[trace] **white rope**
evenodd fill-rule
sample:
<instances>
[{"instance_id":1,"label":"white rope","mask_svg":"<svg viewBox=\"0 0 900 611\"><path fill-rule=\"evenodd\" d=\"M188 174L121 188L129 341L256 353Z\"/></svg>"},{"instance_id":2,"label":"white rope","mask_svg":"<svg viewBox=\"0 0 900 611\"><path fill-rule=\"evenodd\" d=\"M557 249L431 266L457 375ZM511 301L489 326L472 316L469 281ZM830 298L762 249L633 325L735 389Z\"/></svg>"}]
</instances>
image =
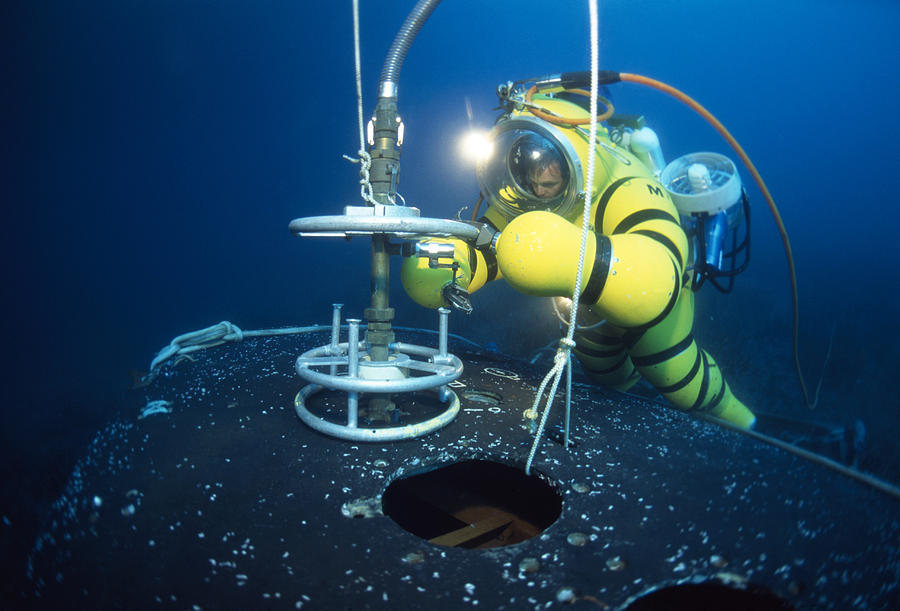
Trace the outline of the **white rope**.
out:
<instances>
[{"instance_id":1,"label":"white rope","mask_svg":"<svg viewBox=\"0 0 900 611\"><path fill-rule=\"evenodd\" d=\"M359 137L360 144L357 159L347 155L342 156L349 161L361 164L360 171L360 193L363 200L373 205L377 203L374 198L370 177L371 157L366 150L365 132L364 127L361 70L361 61L359 27L359 11L358 0L353 0L354 49L355 55L355 73L357 96L357 106Z\"/></svg>"},{"instance_id":2,"label":"white rope","mask_svg":"<svg viewBox=\"0 0 900 611\"><path fill-rule=\"evenodd\" d=\"M170 344L160 350L151 362L149 373L141 378L142 385L151 383L157 376L163 364L170 359L227 343L241 341L245 338L278 336L300 334L331 330L332 325L313 325L243 331L236 325L228 321L223 321L217 324L203 329L182 334L171 340ZM393 326L393 330L414 331L425 333L438 334L438 330L423 329L398 326ZM447 335L483 351L482 346L462 336L451 333ZM360 328L367 328L364 323ZM341 327L346 329L347 325Z\"/></svg>"},{"instance_id":3,"label":"white rope","mask_svg":"<svg viewBox=\"0 0 900 611\"><path fill-rule=\"evenodd\" d=\"M331 329L331 326L318 325L302 327L295 327L244 331L229 321L223 321L209 327L177 336L155 356L150 365L149 373L142 377L142 383L149 383L157 376L163 363L172 358L231 342L241 341L247 337L259 337L296 334Z\"/></svg>"},{"instance_id":4,"label":"white rope","mask_svg":"<svg viewBox=\"0 0 900 611\"><path fill-rule=\"evenodd\" d=\"M598 13L596 0L589 0L591 84L590 89L590 122L587 171L583 193L584 199L580 251L572 300L572 305L566 337L560 340L560 344L554 359L554 366L545 377L537 391L534 403L525 416L532 419L536 417L538 406L545 388L552 376L553 381L525 468L526 475L530 475L530 468L542 436L562 373L567 367L571 367L571 350L575 345L573 338L577 323L577 311L582 288L583 271L590 217L595 159L598 96L599 56ZM570 401L571 384L567 385L567 405Z\"/></svg>"}]
</instances>

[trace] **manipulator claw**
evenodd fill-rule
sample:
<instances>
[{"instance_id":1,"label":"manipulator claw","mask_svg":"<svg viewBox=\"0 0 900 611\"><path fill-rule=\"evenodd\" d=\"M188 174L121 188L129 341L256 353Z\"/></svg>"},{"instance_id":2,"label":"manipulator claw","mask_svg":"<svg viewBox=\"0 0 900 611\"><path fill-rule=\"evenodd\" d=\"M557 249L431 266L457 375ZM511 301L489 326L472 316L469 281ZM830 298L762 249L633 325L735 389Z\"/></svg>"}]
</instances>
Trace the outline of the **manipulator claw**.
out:
<instances>
[{"instance_id":1,"label":"manipulator claw","mask_svg":"<svg viewBox=\"0 0 900 611\"><path fill-rule=\"evenodd\" d=\"M431 308L448 307L466 312L472 311L468 288L472 279L471 246L463 240L452 238L431 238L416 243L405 252L401 273L403 285L408 295L418 304Z\"/></svg>"},{"instance_id":2,"label":"manipulator claw","mask_svg":"<svg viewBox=\"0 0 900 611\"><path fill-rule=\"evenodd\" d=\"M463 312L469 314L474 310L473 306L469 297L469 292L464 288L458 284L454 280L444 285L441 290L441 294L444 301L452 308Z\"/></svg>"},{"instance_id":3,"label":"manipulator claw","mask_svg":"<svg viewBox=\"0 0 900 611\"><path fill-rule=\"evenodd\" d=\"M416 243L415 252L416 257L427 259L429 269L446 268L452 270L452 277L450 281L443 285L440 292L444 303L452 308L470 314L473 310L468 291L458 283L459 278L458 274L460 265L456 257L456 245L452 243L429 241ZM441 263L440 259L450 259L452 263Z\"/></svg>"},{"instance_id":4,"label":"manipulator claw","mask_svg":"<svg viewBox=\"0 0 900 611\"><path fill-rule=\"evenodd\" d=\"M456 238L429 238L413 244L404 243L401 277L405 291L416 303L429 308L448 307L469 313L473 310L469 296L490 281L500 277L494 254L496 241L500 233L488 223L468 221L466 222L478 228L479 232L475 239L464 240Z\"/></svg>"}]
</instances>

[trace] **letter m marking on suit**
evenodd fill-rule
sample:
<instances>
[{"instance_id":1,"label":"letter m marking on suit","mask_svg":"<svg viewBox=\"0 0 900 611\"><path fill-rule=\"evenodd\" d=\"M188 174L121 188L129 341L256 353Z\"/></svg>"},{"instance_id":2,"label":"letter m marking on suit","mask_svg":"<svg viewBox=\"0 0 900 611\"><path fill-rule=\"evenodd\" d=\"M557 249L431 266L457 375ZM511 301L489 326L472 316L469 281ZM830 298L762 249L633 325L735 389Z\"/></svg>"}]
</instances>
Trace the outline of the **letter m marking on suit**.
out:
<instances>
[{"instance_id":1,"label":"letter m marking on suit","mask_svg":"<svg viewBox=\"0 0 900 611\"><path fill-rule=\"evenodd\" d=\"M652 184L647 184L648 189L651 194L660 197L664 197L664 194L661 188Z\"/></svg>"}]
</instances>

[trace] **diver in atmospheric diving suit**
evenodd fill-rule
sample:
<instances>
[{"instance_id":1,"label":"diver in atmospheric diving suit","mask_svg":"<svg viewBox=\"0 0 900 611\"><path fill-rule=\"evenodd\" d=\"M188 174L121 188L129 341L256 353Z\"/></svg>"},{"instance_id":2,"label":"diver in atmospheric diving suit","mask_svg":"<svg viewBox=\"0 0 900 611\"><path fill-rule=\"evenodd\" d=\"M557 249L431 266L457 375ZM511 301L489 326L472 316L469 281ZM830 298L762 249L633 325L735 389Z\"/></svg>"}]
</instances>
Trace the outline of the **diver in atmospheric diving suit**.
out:
<instances>
[{"instance_id":1,"label":"diver in atmospheric diving suit","mask_svg":"<svg viewBox=\"0 0 900 611\"><path fill-rule=\"evenodd\" d=\"M753 427L755 415L733 395L713 357L699 347L693 337L694 294L691 288L691 245L679 219L679 211L638 149L613 142L609 129L598 124L589 236L585 255L580 303L586 305L588 326L576 331L574 352L592 382L625 391L643 377L677 408L689 412L710 414L746 428ZM473 293L489 281L503 277L514 289L530 295L572 297L581 243L584 179L587 166L589 114L581 106L556 96L534 95L533 105L508 106L491 131L494 155L478 164L478 177L482 196L489 205L480 221L488 235L472 244L456 239L427 239L455 247L453 257L439 260L440 268L423 257L405 257L401 274L405 290L417 303L434 308L454 303L456 297ZM597 327L591 322L606 321Z\"/></svg>"}]
</instances>

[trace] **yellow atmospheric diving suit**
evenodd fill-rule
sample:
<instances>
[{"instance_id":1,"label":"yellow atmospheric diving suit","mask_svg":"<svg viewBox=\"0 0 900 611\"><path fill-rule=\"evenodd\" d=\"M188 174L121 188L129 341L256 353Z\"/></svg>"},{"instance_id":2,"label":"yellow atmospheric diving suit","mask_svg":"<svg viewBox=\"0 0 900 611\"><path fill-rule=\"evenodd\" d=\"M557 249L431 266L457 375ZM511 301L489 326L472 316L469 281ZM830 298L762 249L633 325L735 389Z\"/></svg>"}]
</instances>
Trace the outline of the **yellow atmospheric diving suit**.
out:
<instances>
[{"instance_id":1,"label":"yellow atmospheric diving suit","mask_svg":"<svg viewBox=\"0 0 900 611\"><path fill-rule=\"evenodd\" d=\"M612 142L607 129L598 125L589 234L584 262L581 301L588 309L587 319L607 321L600 326L576 331L574 352L593 382L625 391L643 377L676 407L687 412L710 414L748 428L756 422L753 413L732 394L715 360L697 345L692 333L694 309L690 246L673 201L647 165L627 147ZM481 221L497 233L475 245L458 240L433 240L455 245L453 259L440 260L443 265L457 264L455 269L429 267L426 258L406 257L401 274L405 289L415 301L430 308L447 305L446 287L451 283L473 294L488 281L502 277L516 290L530 295L572 297L578 265L589 138L586 126L553 123L537 117L526 106L510 110L498 120L492 132L495 153L478 167L482 195L489 205ZM580 106L562 99L538 95L533 102L554 116L583 119L589 116Z\"/></svg>"}]
</instances>

